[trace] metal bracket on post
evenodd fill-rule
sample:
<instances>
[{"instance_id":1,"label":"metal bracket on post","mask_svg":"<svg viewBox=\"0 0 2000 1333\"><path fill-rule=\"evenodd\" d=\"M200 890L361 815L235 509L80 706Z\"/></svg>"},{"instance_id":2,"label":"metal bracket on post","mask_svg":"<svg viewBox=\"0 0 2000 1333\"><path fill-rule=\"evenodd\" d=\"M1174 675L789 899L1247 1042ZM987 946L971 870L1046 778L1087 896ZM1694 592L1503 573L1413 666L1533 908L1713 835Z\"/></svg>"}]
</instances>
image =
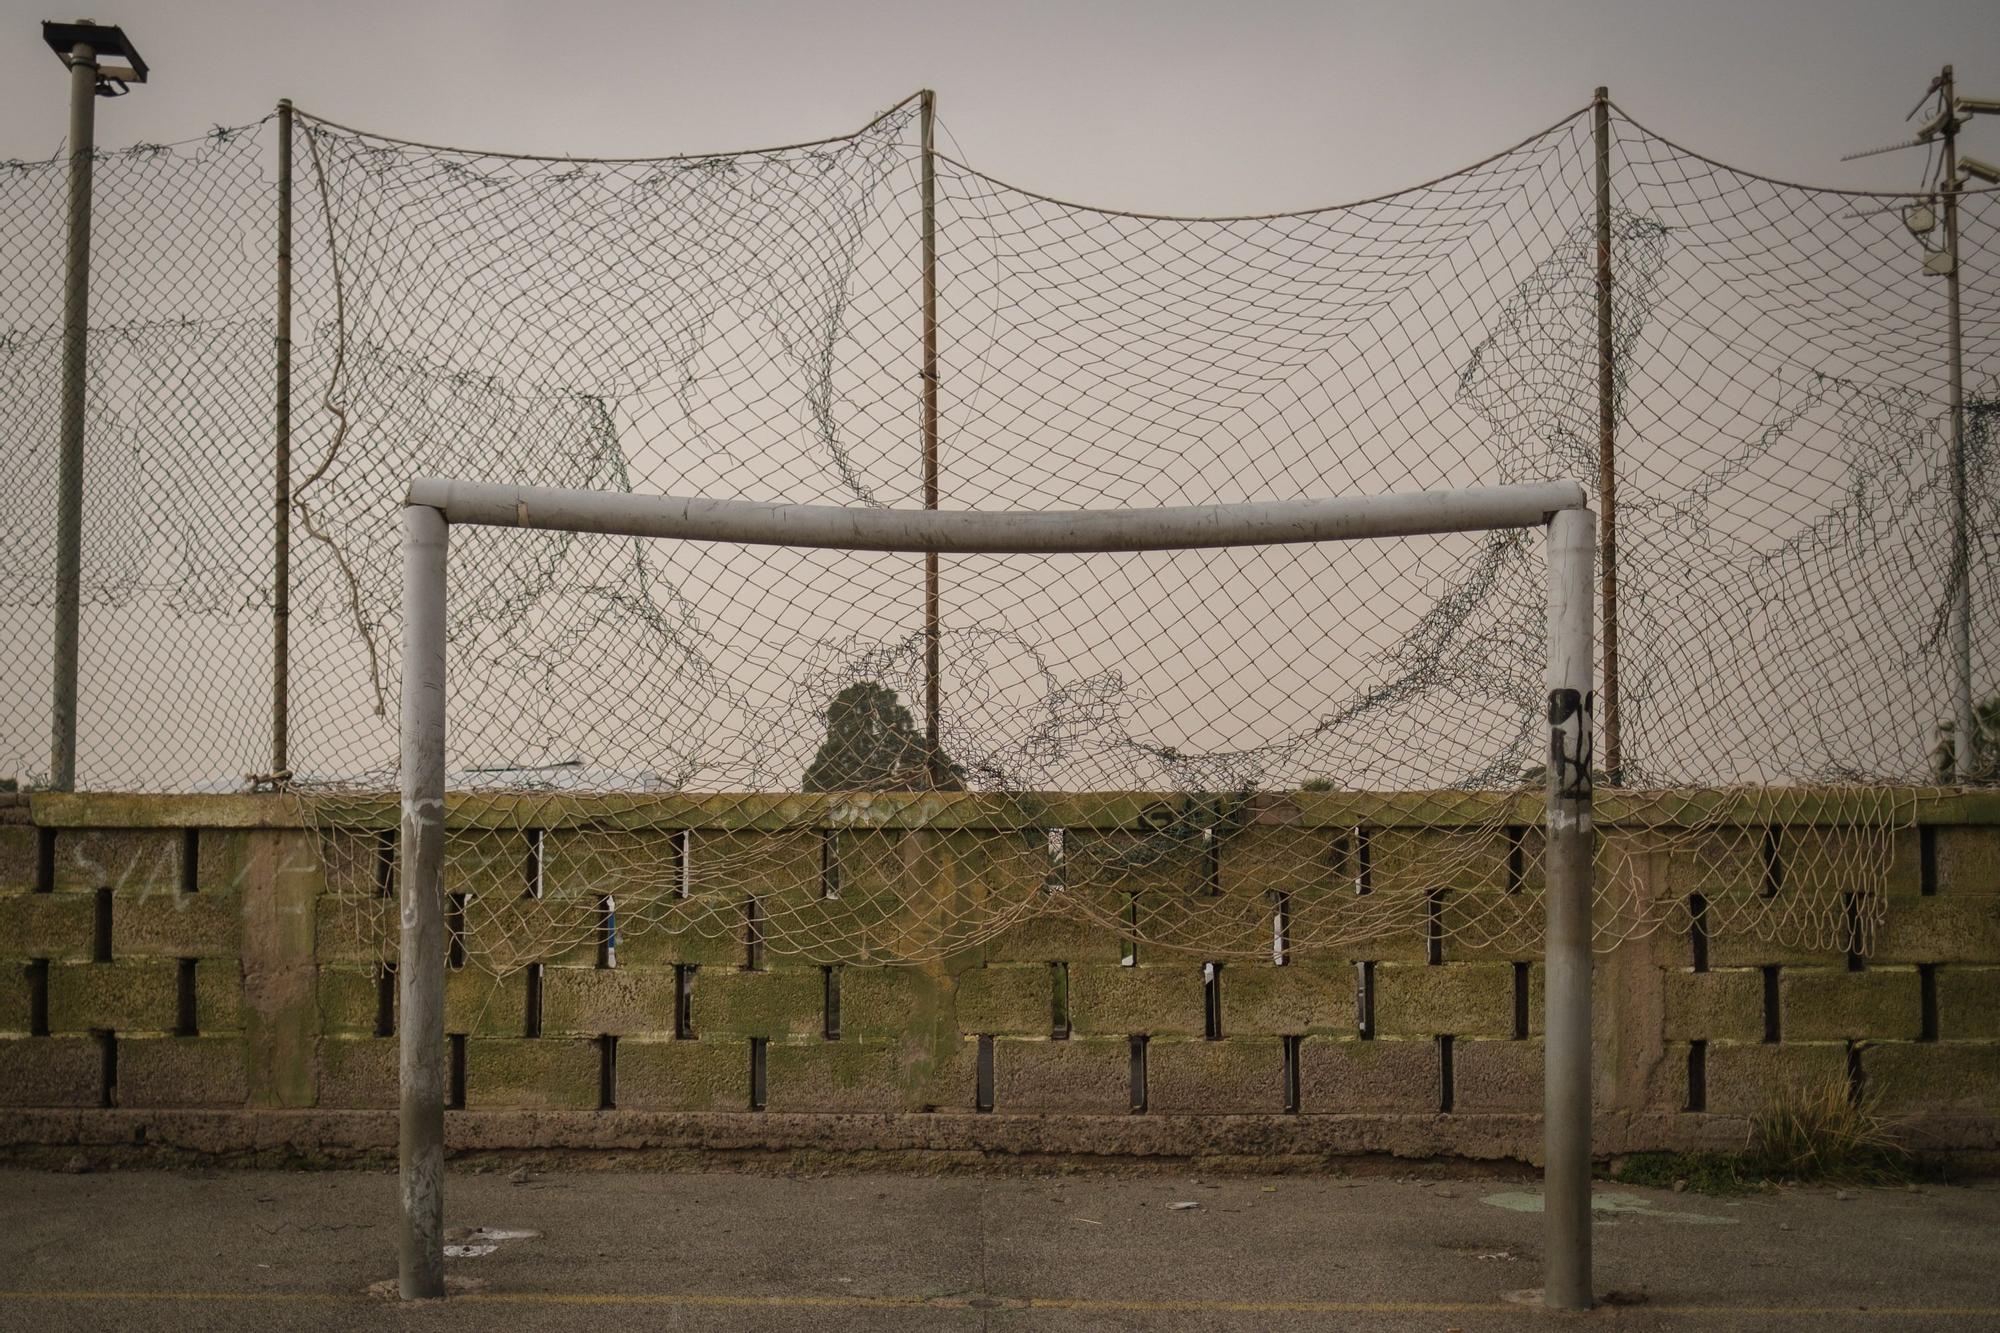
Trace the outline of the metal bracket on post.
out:
<instances>
[{"instance_id":1,"label":"metal bracket on post","mask_svg":"<svg viewBox=\"0 0 2000 1333\"><path fill-rule=\"evenodd\" d=\"M446 947L443 899L446 673L445 613L448 525L440 509L412 504L403 508L404 612L401 761L402 776L399 988L400 1018L399 1166L401 1205L399 1284L403 1298L435 1298L444 1296L443 1235L444 978Z\"/></svg>"},{"instance_id":2,"label":"metal bracket on post","mask_svg":"<svg viewBox=\"0 0 2000 1333\"><path fill-rule=\"evenodd\" d=\"M1589 509L1568 509L1553 514L1547 536L1548 604L1548 710L1549 744L1546 785L1544 1208L1545 1212L1544 1304L1557 1309L1588 1309L1593 1302L1591 1271L1591 1166L1592 1162L1591 993L1592 956L1594 723L1592 591L1597 518Z\"/></svg>"}]
</instances>

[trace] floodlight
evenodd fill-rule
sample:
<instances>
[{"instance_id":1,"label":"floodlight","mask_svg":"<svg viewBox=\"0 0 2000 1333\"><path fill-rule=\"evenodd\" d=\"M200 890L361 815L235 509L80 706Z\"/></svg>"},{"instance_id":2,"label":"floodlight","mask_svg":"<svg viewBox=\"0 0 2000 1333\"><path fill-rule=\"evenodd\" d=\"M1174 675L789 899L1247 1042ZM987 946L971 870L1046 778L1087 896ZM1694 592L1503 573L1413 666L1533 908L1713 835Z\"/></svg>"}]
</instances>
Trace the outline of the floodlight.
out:
<instances>
[{"instance_id":1,"label":"floodlight","mask_svg":"<svg viewBox=\"0 0 2000 1333\"><path fill-rule=\"evenodd\" d=\"M146 63L130 40L118 25L99 25L90 20L82 19L67 23L44 21L42 25L45 42L67 63L78 44L89 44L101 62L105 56L130 62L124 66L99 64L98 76L101 81L119 84L122 93L125 84L146 83L149 71ZM99 95L119 95L99 86Z\"/></svg>"}]
</instances>

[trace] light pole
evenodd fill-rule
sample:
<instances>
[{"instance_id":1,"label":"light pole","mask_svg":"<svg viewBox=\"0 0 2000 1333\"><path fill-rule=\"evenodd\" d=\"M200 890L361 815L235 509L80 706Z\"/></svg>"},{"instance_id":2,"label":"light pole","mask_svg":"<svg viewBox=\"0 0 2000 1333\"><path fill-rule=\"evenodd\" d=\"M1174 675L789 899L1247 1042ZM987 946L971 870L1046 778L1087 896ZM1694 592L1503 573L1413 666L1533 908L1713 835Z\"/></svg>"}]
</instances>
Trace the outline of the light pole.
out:
<instances>
[{"instance_id":1,"label":"light pole","mask_svg":"<svg viewBox=\"0 0 2000 1333\"><path fill-rule=\"evenodd\" d=\"M147 79L148 67L119 27L80 20L71 23L43 22L43 37L70 70L68 234L65 274L60 419L51 787L67 791L75 787L80 618L85 409L87 392L88 302L95 98L120 95ZM126 65L102 64L104 57L126 60Z\"/></svg>"}]
</instances>

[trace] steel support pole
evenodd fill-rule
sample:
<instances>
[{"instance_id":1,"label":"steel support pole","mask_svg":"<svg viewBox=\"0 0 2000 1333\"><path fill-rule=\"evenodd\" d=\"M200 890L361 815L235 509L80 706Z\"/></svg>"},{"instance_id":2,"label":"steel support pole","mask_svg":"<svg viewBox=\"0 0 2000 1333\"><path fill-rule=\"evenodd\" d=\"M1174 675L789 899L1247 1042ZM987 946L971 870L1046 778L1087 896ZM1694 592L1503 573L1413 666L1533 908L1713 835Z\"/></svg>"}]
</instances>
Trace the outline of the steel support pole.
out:
<instances>
[{"instance_id":1,"label":"steel support pole","mask_svg":"<svg viewBox=\"0 0 2000 1333\"><path fill-rule=\"evenodd\" d=\"M74 790L76 777L85 429L88 365L88 299L94 151L94 115L98 70L95 49L80 42L70 52L70 102L68 200L68 239L65 274L61 383L56 559L56 606L52 702L51 786L58 791Z\"/></svg>"},{"instance_id":2,"label":"steel support pole","mask_svg":"<svg viewBox=\"0 0 2000 1333\"><path fill-rule=\"evenodd\" d=\"M1947 114L1943 131L1943 221L1949 266L1947 284L1950 415L1950 483L1952 506L1950 614L1950 638L1953 671L1954 775L1960 784L1972 780L1977 767L1977 724L1973 704L1971 642L1971 578L1968 488L1965 449L1959 219L1954 75L1951 65L1943 68L1940 87Z\"/></svg>"},{"instance_id":3,"label":"steel support pole","mask_svg":"<svg viewBox=\"0 0 2000 1333\"><path fill-rule=\"evenodd\" d=\"M1545 904L1545 1305L1560 1309L1587 1309L1592 1304L1591 1255L1591 1165L1592 1159L1591 1002L1594 829L1592 814L1593 758L1592 595L1595 516L1589 510L1564 510L1553 515L1547 537L1549 654Z\"/></svg>"},{"instance_id":4,"label":"steel support pole","mask_svg":"<svg viewBox=\"0 0 2000 1333\"><path fill-rule=\"evenodd\" d=\"M1610 134L1608 88L1598 87L1594 99L1596 231L1596 310L1598 359L1599 483L1598 487L1600 584L1602 601L1604 774L1609 785L1619 785L1622 777L1622 723L1620 702L1617 573L1617 483L1615 461L1616 403L1610 165Z\"/></svg>"},{"instance_id":5,"label":"steel support pole","mask_svg":"<svg viewBox=\"0 0 2000 1333\"><path fill-rule=\"evenodd\" d=\"M938 360L935 201L935 93L927 89L920 96L922 243L922 390L923 508L936 511L939 499ZM926 764L933 787L943 784L940 665L941 631L939 553L934 550L925 552L925 606L924 637Z\"/></svg>"},{"instance_id":6,"label":"steel support pole","mask_svg":"<svg viewBox=\"0 0 2000 1333\"><path fill-rule=\"evenodd\" d=\"M281 783L289 778L289 589L290 579L291 437L293 105L288 98L278 103L277 247L275 356L276 360L274 498L273 633L271 759L273 779Z\"/></svg>"},{"instance_id":7,"label":"steel support pole","mask_svg":"<svg viewBox=\"0 0 2000 1333\"><path fill-rule=\"evenodd\" d=\"M399 1155L401 1205L399 1287L403 1298L434 1298L444 1296L443 1245L444 976L446 951L443 892L445 753L445 610L448 528L439 509L411 504L403 509L404 611L401 760L402 783L399 987L400 1090Z\"/></svg>"}]
</instances>

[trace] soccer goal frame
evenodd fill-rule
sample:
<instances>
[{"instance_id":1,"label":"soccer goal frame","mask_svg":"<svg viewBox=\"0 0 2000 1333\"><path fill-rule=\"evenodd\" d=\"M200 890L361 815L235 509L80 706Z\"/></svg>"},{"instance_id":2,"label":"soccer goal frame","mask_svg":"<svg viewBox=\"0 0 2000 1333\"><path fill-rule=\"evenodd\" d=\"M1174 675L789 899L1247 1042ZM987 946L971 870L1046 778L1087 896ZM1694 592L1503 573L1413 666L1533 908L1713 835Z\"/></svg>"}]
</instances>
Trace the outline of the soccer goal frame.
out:
<instances>
[{"instance_id":1,"label":"soccer goal frame","mask_svg":"<svg viewBox=\"0 0 2000 1333\"><path fill-rule=\"evenodd\" d=\"M1591 1305L1591 956L1594 830L1592 817L1593 607L1596 520L1579 483L1555 482L1315 500L1130 510L983 512L801 506L419 479L411 482L403 508L404 616L401 711L400 1091L399 1095L400 1289L403 1298L442 1298L446 927L442 877L445 847L447 555L451 525L509 527L697 541L893 552L1023 554L1122 552L1347 541L1500 529L1546 529L1548 633L1545 900L1544 1303L1553 1308L1580 1309Z\"/></svg>"}]
</instances>

